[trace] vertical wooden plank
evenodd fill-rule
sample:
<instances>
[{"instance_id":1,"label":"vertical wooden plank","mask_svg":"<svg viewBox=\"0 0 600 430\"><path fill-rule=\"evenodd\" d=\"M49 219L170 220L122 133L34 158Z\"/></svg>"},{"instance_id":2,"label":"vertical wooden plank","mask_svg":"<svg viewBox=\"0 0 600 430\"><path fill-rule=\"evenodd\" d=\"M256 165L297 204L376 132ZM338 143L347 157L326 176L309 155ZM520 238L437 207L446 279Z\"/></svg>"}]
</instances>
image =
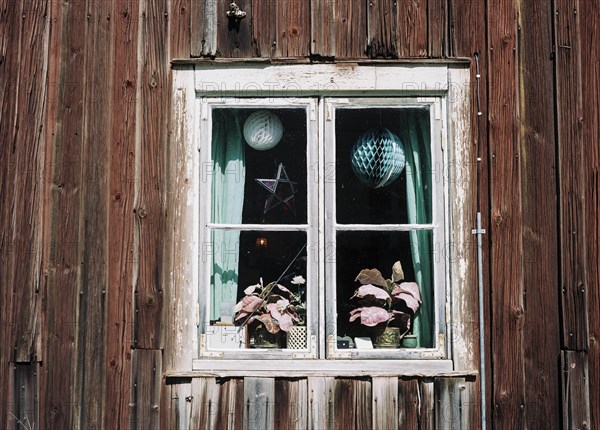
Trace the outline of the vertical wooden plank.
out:
<instances>
[{"instance_id":1,"label":"vertical wooden plank","mask_svg":"<svg viewBox=\"0 0 600 430\"><path fill-rule=\"evenodd\" d=\"M460 430L468 428L468 409L472 405L465 403L462 394L465 388L465 380L461 378L436 378L434 383L435 389L436 404L435 405L436 429L452 429Z\"/></svg>"},{"instance_id":2,"label":"vertical wooden plank","mask_svg":"<svg viewBox=\"0 0 600 430\"><path fill-rule=\"evenodd\" d=\"M139 175L136 179L135 225L135 240L139 247L137 266L138 272L134 287L135 314L134 329L134 347L141 348L158 349L163 347L163 312L164 292L162 283L164 256L163 242L166 214L164 205L165 179L164 174L166 157L168 105L170 99L168 33L168 0L140 2L139 43L139 61L141 65L138 78L140 93L138 108L139 121L136 148L136 161L139 167Z\"/></svg>"},{"instance_id":3,"label":"vertical wooden plank","mask_svg":"<svg viewBox=\"0 0 600 430\"><path fill-rule=\"evenodd\" d=\"M132 373L129 429L159 429L161 410L160 410L162 379L162 352L158 350L137 349L132 352Z\"/></svg>"},{"instance_id":4,"label":"vertical wooden plank","mask_svg":"<svg viewBox=\"0 0 600 430\"><path fill-rule=\"evenodd\" d=\"M356 1L335 0L334 13L335 39L336 47L335 46L336 58L364 58L366 55L367 41L367 21L366 2Z\"/></svg>"},{"instance_id":5,"label":"vertical wooden plank","mask_svg":"<svg viewBox=\"0 0 600 430\"><path fill-rule=\"evenodd\" d=\"M334 413L334 429L343 429L354 428L357 414L356 405L355 389L354 380L349 378L336 378L333 385L334 403L333 407ZM367 405L371 405L370 401Z\"/></svg>"},{"instance_id":6,"label":"vertical wooden plank","mask_svg":"<svg viewBox=\"0 0 600 430\"><path fill-rule=\"evenodd\" d=\"M229 58L245 58L254 56L254 49L253 45L251 23L254 25L253 21L254 17L252 9L252 0L240 0L235 2L242 11L246 12L246 17L240 20L236 20L227 16L226 13L229 9L231 2L230 0L217 0L216 4L217 28L216 26L217 38L217 56ZM257 23L260 26L260 17Z\"/></svg>"},{"instance_id":7,"label":"vertical wooden plank","mask_svg":"<svg viewBox=\"0 0 600 430\"><path fill-rule=\"evenodd\" d=\"M418 428L421 430L433 430L435 427L435 396L434 383L431 381L421 380L419 383L419 396L420 400L419 415Z\"/></svg>"},{"instance_id":8,"label":"vertical wooden plank","mask_svg":"<svg viewBox=\"0 0 600 430\"><path fill-rule=\"evenodd\" d=\"M452 344L455 369L478 369L486 374L486 413L488 424L491 428L492 402L491 338L490 277L490 199L488 190L489 178L489 159L487 132L488 69L487 64L488 53L486 37L486 1L452 0L449 4L450 49L452 55L473 58L474 52L478 54L480 70L480 102L482 114L479 118L481 126L481 136L478 131L477 98L477 71L475 61L471 61L470 76L470 84L468 89L464 85L451 87L461 94L468 90L471 103L470 112L470 149L458 149L456 153L461 162L457 165L461 179L468 176L475 184L477 172L477 146L479 146L482 159L480 182L481 186L480 205L483 227L488 231L482 238L484 305L485 326L484 333L485 342L486 368L480 369L480 354L478 340L480 334L478 308L472 304L478 303L477 275L472 270L473 281L467 283L458 291L453 291L453 313L462 317L462 324L458 326L453 325L452 330L462 332L462 338L472 344L474 348L467 348L462 344L453 340ZM481 426L480 399L480 377L475 382L466 385L464 396L468 397L468 428L477 428ZM476 237L471 235L472 239L460 245L459 253L475 258L476 248ZM470 215L477 212L477 198L471 195ZM475 218L468 214L465 222L475 227ZM487 12L494 16L494 9ZM466 154L460 155L461 151Z\"/></svg>"},{"instance_id":9,"label":"vertical wooden plank","mask_svg":"<svg viewBox=\"0 0 600 430\"><path fill-rule=\"evenodd\" d=\"M493 363L510 363L510 365L495 366L493 378L493 396L490 400L494 406L494 427L505 428L521 428L525 425L523 412L524 398L524 372L523 337L524 311L523 302L522 229L521 208L520 143L517 117L518 111L518 83L516 75L517 48L516 43L516 7L514 3L506 2L494 7L488 18L489 56L488 61L489 110L488 115L490 163L491 223L491 235L494 239L491 245L491 273L493 285L492 296L493 316L491 338L493 349L491 359Z\"/></svg>"},{"instance_id":10,"label":"vertical wooden plank","mask_svg":"<svg viewBox=\"0 0 600 430\"><path fill-rule=\"evenodd\" d=\"M240 378L230 379L219 381L220 386L217 407L216 428L233 430L242 428L243 424L244 408L244 380Z\"/></svg>"},{"instance_id":11,"label":"vertical wooden plank","mask_svg":"<svg viewBox=\"0 0 600 430\"><path fill-rule=\"evenodd\" d=\"M248 430L252 429L261 430L269 430L274 428L275 398L275 382L274 378L260 378L246 377L244 381L243 399L244 399L243 429Z\"/></svg>"},{"instance_id":12,"label":"vertical wooden plank","mask_svg":"<svg viewBox=\"0 0 600 430\"><path fill-rule=\"evenodd\" d=\"M428 31L428 45L429 57L436 58L442 58L447 56L447 34L448 30L447 5L448 0L428 0L428 21L427 25Z\"/></svg>"},{"instance_id":13,"label":"vertical wooden plank","mask_svg":"<svg viewBox=\"0 0 600 430\"><path fill-rule=\"evenodd\" d=\"M369 379L353 379L354 402L356 411L354 428L369 428L372 426L374 410L368 406L373 403L372 381Z\"/></svg>"},{"instance_id":14,"label":"vertical wooden plank","mask_svg":"<svg viewBox=\"0 0 600 430\"><path fill-rule=\"evenodd\" d=\"M367 7L367 55L372 58L398 58L397 42L398 22L397 1L375 0L369 0Z\"/></svg>"},{"instance_id":15,"label":"vertical wooden plank","mask_svg":"<svg viewBox=\"0 0 600 430\"><path fill-rule=\"evenodd\" d=\"M48 63L47 46L49 28L47 16L48 0L38 0L22 4L18 43L13 46L19 59L17 75L13 77L16 85L14 96L16 115L13 122L6 123L6 137L10 137L12 171L14 175L6 185L12 188L12 197L2 201L10 210L6 234L12 250L12 259L6 267L9 277L7 287L12 289L12 318L14 334L11 344L15 362L28 362L41 359L40 352L36 347L39 343L39 330L41 299L40 294L42 233L43 193L45 184L44 177L45 133L44 135L46 86L42 84L46 80Z\"/></svg>"},{"instance_id":16,"label":"vertical wooden plank","mask_svg":"<svg viewBox=\"0 0 600 430\"><path fill-rule=\"evenodd\" d=\"M560 240L559 247L560 251L562 304L562 344L564 348L574 350L587 350L589 346L588 341L588 324L586 264L586 255L584 205L585 161L584 157L582 95L580 30L578 8L579 0L557 0L555 4L556 90L558 145L558 158L560 183L559 192Z\"/></svg>"},{"instance_id":17,"label":"vertical wooden plank","mask_svg":"<svg viewBox=\"0 0 600 430\"><path fill-rule=\"evenodd\" d=\"M308 429L313 430L329 428L334 424L334 410L333 406L334 398L333 387L335 380L333 377L308 377Z\"/></svg>"},{"instance_id":18,"label":"vertical wooden plank","mask_svg":"<svg viewBox=\"0 0 600 430\"><path fill-rule=\"evenodd\" d=\"M277 5L281 3L284 5L288 2L276 2L260 0L252 0L252 11L251 22L253 43L255 44L255 55L264 58L270 58L274 56L278 49L277 22Z\"/></svg>"},{"instance_id":19,"label":"vertical wooden plank","mask_svg":"<svg viewBox=\"0 0 600 430\"><path fill-rule=\"evenodd\" d=\"M376 429L391 428L398 428L398 377L372 377L372 428ZM362 409L368 406L361 403L356 404L357 409Z\"/></svg>"},{"instance_id":20,"label":"vertical wooden plank","mask_svg":"<svg viewBox=\"0 0 600 430\"><path fill-rule=\"evenodd\" d=\"M398 383L398 427L407 430L418 430L419 402L419 385L417 379L404 380L399 378Z\"/></svg>"},{"instance_id":21,"label":"vertical wooden plank","mask_svg":"<svg viewBox=\"0 0 600 430\"><path fill-rule=\"evenodd\" d=\"M191 24L190 15L192 7L193 0L173 0L169 3L170 11L170 52L171 58L189 58L191 54L191 33L190 26Z\"/></svg>"},{"instance_id":22,"label":"vertical wooden plank","mask_svg":"<svg viewBox=\"0 0 600 430\"><path fill-rule=\"evenodd\" d=\"M191 398L192 405L191 418L189 428L198 429L205 429L207 430L215 428L217 417L217 411L219 407L218 403L220 386L217 385L215 378L193 378L191 385Z\"/></svg>"},{"instance_id":23,"label":"vertical wooden plank","mask_svg":"<svg viewBox=\"0 0 600 430\"><path fill-rule=\"evenodd\" d=\"M563 420L563 429L585 429L590 428L590 407L589 384L588 361L587 353L576 351L563 351L561 357L561 361L563 372L562 378L563 392L563 408L562 412Z\"/></svg>"},{"instance_id":24,"label":"vertical wooden plank","mask_svg":"<svg viewBox=\"0 0 600 430\"><path fill-rule=\"evenodd\" d=\"M215 56L217 51L217 0L191 0L190 11L190 23L191 57L211 56Z\"/></svg>"},{"instance_id":25,"label":"vertical wooden plank","mask_svg":"<svg viewBox=\"0 0 600 430\"><path fill-rule=\"evenodd\" d=\"M553 12L551 2L520 2L518 6L519 44L519 59L520 101L521 182L522 196L524 308L527 323L524 327L523 336L525 383L525 397L524 412L526 421L530 426L550 428L560 421L560 385L558 361L560 343L559 296L556 281L559 277L558 266L556 203L557 178L554 169L556 158L554 116L554 77L549 55L553 47L552 32ZM544 345L544 354L539 353L539 345Z\"/></svg>"},{"instance_id":26,"label":"vertical wooden plank","mask_svg":"<svg viewBox=\"0 0 600 430\"><path fill-rule=\"evenodd\" d=\"M84 88L82 160L81 204L80 209L80 270L78 326L78 347L76 389L78 399L86 406L79 408L76 426L87 427L102 427L104 420L104 407L106 356L106 309L108 234L108 169L111 138L111 115L112 93L105 88L113 88L112 71L113 5L112 1L97 2L88 0L86 10L85 58L84 67L85 84Z\"/></svg>"},{"instance_id":27,"label":"vertical wooden plank","mask_svg":"<svg viewBox=\"0 0 600 430\"><path fill-rule=\"evenodd\" d=\"M83 177L82 170L83 160L81 150L83 144L85 77L86 16L87 10L85 1L58 1L52 5L56 20L53 29L51 51L55 57L51 75L57 80L48 82L50 86L56 86L56 98L49 101L49 121L55 122L51 153L48 158L50 189L46 202L49 206L49 232L47 238L48 272L46 288L45 338L44 363L42 370L41 391L43 409L40 413L47 428L73 428L78 420L78 409L81 401L75 389L78 349L78 299L82 245L79 235Z\"/></svg>"},{"instance_id":28,"label":"vertical wooden plank","mask_svg":"<svg viewBox=\"0 0 600 430\"><path fill-rule=\"evenodd\" d=\"M453 180L454 196L450 204L450 217L453 226L450 234L451 254L447 257L449 270L455 283L450 293L452 324L446 327L451 338L451 349L455 370L476 369L480 367L479 340L479 322L478 303L477 254L476 237L471 232L476 225L477 199L476 191L477 173L473 166L477 165L477 149L473 144L471 118L476 107L470 105L469 81L470 71L462 67L451 67L449 69L449 99L453 101L450 109L455 111L448 124L448 139L452 144L448 151L448 175ZM480 387L471 383L466 389L464 396L469 399L467 412L471 427L480 427ZM465 208L471 209L465 213Z\"/></svg>"},{"instance_id":29,"label":"vertical wooden plank","mask_svg":"<svg viewBox=\"0 0 600 430\"><path fill-rule=\"evenodd\" d=\"M583 100L583 141L585 145L586 177L585 210L587 267L588 287L589 337L588 366L590 387L600 387L600 289L592 287L600 285L600 224L598 220L600 213L600 146L596 143L600 142L600 108L597 102L600 98L600 68L598 64L600 57L600 46L597 42L600 38L600 6L598 2L580 2L580 8L582 79L585 84L585 96ZM589 394L590 398L590 421L589 428L600 428L600 390L592 389Z\"/></svg>"},{"instance_id":30,"label":"vertical wooden plank","mask_svg":"<svg viewBox=\"0 0 600 430\"><path fill-rule=\"evenodd\" d=\"M427 57L428 53L428 35L427 12L427 0L397 0L397 6L396 45L398 53L398 57L404 58ZM469 23L470 26L474 23Z\"/></svg>"},{"instance_id":31,"label":"vertical wooden plank","mask_svg":"<svg viewBox=\"0 0 600 430\"><path fill-rule=\"evenodd\" d=\"M109 166L108 243L108 282L106 302L107 311L106 342L106 377L105 419L104 424L106 428L126 428L128 419L131 378L131 351L133 322L132 309L132 275L134 268L133 222L135 162L136 99L137 67L138 1L133 0L115 2L114 19L113 55L114 61L112 95L112 116L111 143L109 147ZM118 397L113 393L122 393Z\"/></svg>"},{"instance_id":32,"label":"vertical wooden plank","mask_svg":"<svg viewBox=\"0 0 600 430\"><path fill-rule=\"evenodd\" d=\"M330 58L336 56L335 47L335 25L334 0L311 0L311 17L310 21L311 29L311 56Z\"/></svg>"},{"instance_id":33,"label":"vertical wooden plank","mask_svg":"<svg viewBox=\"0 0 600 430\"><path fill-rule=\"evenodd\" d=\"M35 429L39 428L39 397L38 393L39 387L38 383L39 363L24 364L12 363L11 366L12 378L12 388L6 398L10 404L7 429Z\"/></svg>"},{"instance_id":34,"label":"vertical wooden plank","mask_svg":"<svg viewBox=\"0 0 600 430\"><path fill-rule=\"evenodd\" d=\"M276 401L274 409L274 426L278 429L307 429L307 383L306 379L289 379L279 378L275 380L275 397Z\"/></svg>"},{"instance_id":35,"label":"vertical wooden plank","mask_svg":"<svg viewBox=\"0 0 600 430\"><path fill-rule=\"evenodd\" d=\"M15 46L19 48L19 25L21 21L21 14L22 4L9 0L0 0L0 58L4 59L0 63L0 124L2 124L2 133L0 139L0 157L2 168L0 168L0 201L4 202L0 206L0 264L3 269L0 272L0 339L1 345L14 345L15 333L12 317L13 298L12 271L5 269L13 266L15 259L15 246L13 242L12 225L13 218L11 202L14 198L15 161L13 155L15 132L14 128L16 109L15 103L18 80L19 57L11 54ZM0 426L8 427L12 419L10 414L14 407L8 400L12 386L10 364L14 351L9 351L10 347L0 349L0 392L6 393L7 401L0 403Z\"/></svg>"},{"instance_id":36,"label":"vertical wooden plank","mask_svg":"<svg viewBox=\"0 0 600 430\"><path fill-rule=\"evenodd\" d=\"M276 8L277 38L275 57L306 57L309 55L310 41L310 28L311 2L293 0L283 2L279 1L275 2ZM254 20L254 25L262 25L262 21L265 17L255 13L253 18ZM260 18L260 21L255 21Z\"/></svg>"}]
</instances>

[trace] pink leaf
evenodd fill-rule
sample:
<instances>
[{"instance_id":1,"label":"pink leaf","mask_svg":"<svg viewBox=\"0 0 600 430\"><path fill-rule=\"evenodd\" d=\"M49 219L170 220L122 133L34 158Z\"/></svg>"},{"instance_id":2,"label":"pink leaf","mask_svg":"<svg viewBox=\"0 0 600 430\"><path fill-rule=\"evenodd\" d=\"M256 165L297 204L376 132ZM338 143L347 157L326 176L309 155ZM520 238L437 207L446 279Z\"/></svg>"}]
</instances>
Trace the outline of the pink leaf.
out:
<instances>
[{"instance_id":1,"label":"pink leaf","mask_svg":"<svg viewBox=\"0 0 600 430\"><path fill-rule=\"evenodd\" d=\"M237 312L243 311L246 312L251 313L255 311L260 308L264 301L259 296L249 295L251 296L246 296L235 306L234 311Z\"/></svg>"},{"instance_id":2,"label":"pink leaf","mask_svg":"<svg viewBox=\"0 0 600 430\"><path fill-rule=\"evenodd\" d=\"M391 300L390 296L385 290L370 284L366 284L368 285L363 285L357 289L353 297L364 298L368 296L372 296L378 299L385 300Z\"/></svg>"},{"instance_id":3,"label":"pink leaf","mask_svg":"<svg viewBox=\"0 0 600 430\"><path fill-rule=\"evenodd\" d=\"M421 301L420 293L419 288L417 284L413 282L403 282L395 287L391 295L400 300L403 300L410 309L415 312L419 309Z\"/></svg>"},{"instance_id":4,"label":"pink leaf","mask_svg":"<svg viewBox=\"0 0 600 430\"><path fill-rule=\"evenodd\" d=\"M364 307L356 309L351 312L350 322L354 321L360 314L360 320L361 324L371 327L375 326L381 323L386 322L390 319L390 315L385 309L375 306L370 307Z\"/></svg>"}]
</instances>

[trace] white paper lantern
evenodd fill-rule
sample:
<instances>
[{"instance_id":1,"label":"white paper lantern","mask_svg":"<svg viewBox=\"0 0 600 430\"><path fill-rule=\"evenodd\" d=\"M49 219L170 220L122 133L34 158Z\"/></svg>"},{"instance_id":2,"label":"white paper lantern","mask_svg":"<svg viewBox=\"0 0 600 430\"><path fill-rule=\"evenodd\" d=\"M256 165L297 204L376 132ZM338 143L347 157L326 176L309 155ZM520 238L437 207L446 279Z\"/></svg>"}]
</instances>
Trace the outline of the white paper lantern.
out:
<instances>
[{"instance_id":1,"label":"white paper lantern","mask_svg":"<svg viewBox=\"0 0 600 430\"><path fill-rule=\"evenodd\" d=\"M273 113L267 110L260 110L251 114L247 119L244 125L243 132L246 142L254 149L262 151L270 149L276 146L281 139L283 132L283 127L279 118Z\"/></svg>"}]
</instances>

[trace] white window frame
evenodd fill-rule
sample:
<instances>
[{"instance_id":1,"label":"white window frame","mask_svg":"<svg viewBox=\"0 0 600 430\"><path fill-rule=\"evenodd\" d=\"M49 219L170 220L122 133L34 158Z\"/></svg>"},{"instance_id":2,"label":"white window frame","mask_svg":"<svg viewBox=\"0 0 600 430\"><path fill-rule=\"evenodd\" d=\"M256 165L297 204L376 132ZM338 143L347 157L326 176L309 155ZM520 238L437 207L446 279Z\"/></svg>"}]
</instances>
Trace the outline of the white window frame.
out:
<instances>
[{"instance_id":1,"label":"white window frame","mask_svg":"<svg viewBox=\"0 0 600 430\"><path fill-rule=\"evenodd\" d=\"M445 210L445 243L468 243L470 231L465 230L467 219L462 203L471 189L470 173L463 168L469 164L469 73L465 66L439 63L423 64L381 64L373 65L339 64L304 65L224 64L208 63L177 67L173 73L172 136L175 146L170 177L171 192L168 197L173 204L176 220L172 220L173 233L167 246L173 256L166 277L172 288L173 328L178 334L171 342L174 368L181 371L188 369L191 360L193 371L234 372L239 366L235 360L227 360L225 355L215 354L201 358L198 330L201 313L198 305L201 267L199 257L203 230L199 215L201 196L195 184L199 184L201 167L200 155L204 152L206 138L197 126L206 114L201 102L203 98L216 98L226 104L244 97L271 97L282 96L284 100L296 97L334 98L369 97L401 98L419 96L425 103L440 100L442 126L439 139L443 155ZM395 368L397 374L438 374L460 368L460 363L472 362L473 340L464 338L462 333L461 309L471 304L461 302L461 290L472 277L469 268L475 263L466 252L457 257L448 257L443 282L445 302L437 296L436 324L439 334L438 347L428 350L403 351L391 357L377 351L348 357L348 350L327 349L325 324L318 324L317 338L319 343L316 349L296 358L302 358L304 371L339 372L354 368L388 371ZM269 361L261 361L265 355L250 357L244 366L249 369L291 370L298 361L287 359L278 350ZM320 321L325 321L325 300L320 294L318 309ZM325 119L325 103L318 103L315 115ZM319 193L319 217L324 217L325 206ZM324 127L319 128L319 148L323 147ZM320 165L324 169L324 153L318 153ZM321 266L317 277L324 280ZM336 287L329 281L327 289ZM439 285L437 273L434 284ZM383 362L372 358L386 358ZM461 180L451 180L459 175Z\"/></svg>"}]
</instances>

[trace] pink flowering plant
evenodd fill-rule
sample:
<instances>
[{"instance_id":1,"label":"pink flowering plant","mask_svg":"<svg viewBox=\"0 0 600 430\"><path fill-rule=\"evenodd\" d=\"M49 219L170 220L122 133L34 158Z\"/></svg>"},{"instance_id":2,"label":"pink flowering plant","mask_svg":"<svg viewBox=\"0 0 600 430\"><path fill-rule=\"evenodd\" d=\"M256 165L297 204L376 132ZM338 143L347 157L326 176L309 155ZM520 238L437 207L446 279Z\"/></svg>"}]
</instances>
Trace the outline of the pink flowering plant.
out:
<instances>
[{"instance_id":1,"label":"pink flowering plant","mask_svg":"<svg viewBox=\"0 0 600 430\"><path fill-rule=\"evenodd\" d=\"M300 293L296 294L286 287L279 283L275 282L271 282L265 286L261 277L259 283L248 287L244 291L245 296L236 305L234 309L235 317L235 322L240 325L262 324L268 332L275 334L281 331L288 332L295 323L302 323L302 317L305 311L305 306ZM306 280L301 276L296 276L292 279L291 283L297 286L304 284Z\"/></svg>"},{"instance_id":2,"label":"pink flowering plant","mask_svg":"<svg viewBox=\"0 0 600 430\"><path fill-rule=\"evenodd\" d=\"M382 328L390 326L399 327L405 334L410 329L411 315L415 314L420 307L421 301L419 286L414 282L405 282L401 264L398 260L392 267L392 273L389 279L384 278L378 269L363 269L354 280L362 284L355 292L351 299L356 304L356 308L351 311L349 321L359 321L363 326Z\"/></svg>"}]
</instances>

